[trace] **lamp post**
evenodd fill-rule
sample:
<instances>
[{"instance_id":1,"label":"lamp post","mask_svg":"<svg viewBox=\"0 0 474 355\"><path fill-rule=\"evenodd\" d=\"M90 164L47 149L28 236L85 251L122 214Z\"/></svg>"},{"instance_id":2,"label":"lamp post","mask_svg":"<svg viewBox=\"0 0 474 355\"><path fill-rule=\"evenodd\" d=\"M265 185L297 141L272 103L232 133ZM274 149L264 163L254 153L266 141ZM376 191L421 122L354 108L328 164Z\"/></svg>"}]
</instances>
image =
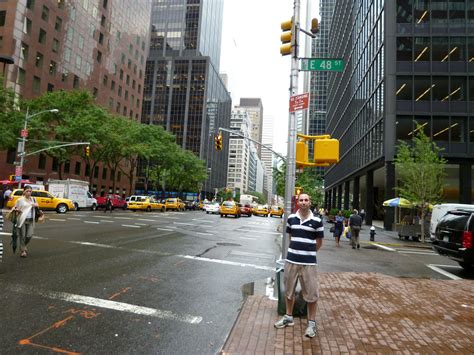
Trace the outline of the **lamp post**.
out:
<instances>
[{"instance_id":1,"label":"lamp post","mask_svg":"<svg viewBox=\"0 0 474 355\"><path fill-rule=\"evenodd\" d=\"M29 119L38 115L45 113L57 113L60 111L57 109L53 109L41 111L31 115L29 115L29 109L28 107L25 115L23 131L22 129L21 134L21 139L18 146L18 154L20 158L20 162L18 166L19 174L14 174L18 177L19 176L18 188L21 188L23 171L24 160L25 156L25 152L26 138L28 134L27 129L27 124Z\"/></svg>"}]
</instances>

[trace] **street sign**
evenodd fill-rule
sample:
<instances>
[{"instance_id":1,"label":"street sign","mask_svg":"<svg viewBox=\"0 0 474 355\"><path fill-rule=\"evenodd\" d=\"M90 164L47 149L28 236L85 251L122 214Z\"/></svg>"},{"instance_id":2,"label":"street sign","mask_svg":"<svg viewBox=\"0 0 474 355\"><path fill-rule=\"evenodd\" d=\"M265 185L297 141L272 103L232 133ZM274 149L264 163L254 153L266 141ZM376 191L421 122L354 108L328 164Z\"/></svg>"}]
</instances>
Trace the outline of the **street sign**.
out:
<instances>
[{"instance_id":1,"label":"street sign","mask_svg":"<svg viewBox=\"0 0 474 355\"><path fill-rule=\"evenodd\" d=\"M19 176L15 176L15 179L13 179L17 182L21 181L22 180L22 176L21 175Z\"/></svg>"},{"instance_id":2,"label":"street sign","mask_svg":"<svg viewBox=\"0 0 474 355\"><path fill-rule=\"evenodd\" d=\"M28 137L28 130L24 129L22 129L21 132L20 136L24 138Z\"/></svg>"},{"instance_id":3,"label":"street sign","mask_svg":"<svg viewBox=\"0 0 474 355\"><path fill-rule=\"evenodd\" d=\"M327 71L342 72L344 69L344 59L331 59L309 58L301 58L301 69L299 70L306 71Z\"/></svg>"},{"instance_id":4,"label":"street sign","mask_svg":"<svg viewBox=\"0 0 474 355\"><path fill-rule=\"evenodd\" d=\"M22 167L20 166L16 166L15 169L15 175L17 176L21 176L22 174Z\"/></svg>"},{"instance_id":5,"label":"street sign","mask_svg":"<svg viewBox=\"0 0 474 355\"><path fill-rule=\"evenodd\" d=\"M289 112L293 112L306 109L309 107L309 93L303 93L305 94L291 96L290 99L290 103Z\"/></svg>"}]
</instances>

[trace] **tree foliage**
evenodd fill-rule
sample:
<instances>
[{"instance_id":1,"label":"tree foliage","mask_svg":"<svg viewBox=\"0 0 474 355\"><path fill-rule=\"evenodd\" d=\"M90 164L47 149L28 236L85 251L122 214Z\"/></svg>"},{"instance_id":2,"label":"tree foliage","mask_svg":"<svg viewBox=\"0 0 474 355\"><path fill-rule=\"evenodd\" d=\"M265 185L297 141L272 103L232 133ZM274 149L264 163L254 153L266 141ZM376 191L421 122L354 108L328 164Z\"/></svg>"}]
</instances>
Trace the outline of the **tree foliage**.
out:
<instances>
[{"instance_id":1,"label":"tree foliage","mask_svg":"<svg viewBox=\"0 0 474 355\"><path fill-rule=\"evenodd\" d=\"M4 150L17 147L17 138L19 135L21 129L23 128L24 116L17 108L15 104L15 96L13 90L4 88L3 79L1 80L0 95L0 150Z\"/></svg>"},{"instance_id":2,"label":"tree foliage","mask_svg":"<svg viewBox=\"0 0 474 355\"><path fill-rule=\"evenodd\" d=\"M425 133L419 124L416 130L417 131L410 145L403 141L399 141L397 155L395 159L395 165L397 173L398 185L395 189L398 192L399 196L407 199L414 204L419 207L421 214L421 221L423 221L429 204L435 204L442 201L445 172L444 168L446 161L441 155L441 150ZM421 229L422 239L424 242L424 223L421 223Z\"/></svg>"}]
</instances>

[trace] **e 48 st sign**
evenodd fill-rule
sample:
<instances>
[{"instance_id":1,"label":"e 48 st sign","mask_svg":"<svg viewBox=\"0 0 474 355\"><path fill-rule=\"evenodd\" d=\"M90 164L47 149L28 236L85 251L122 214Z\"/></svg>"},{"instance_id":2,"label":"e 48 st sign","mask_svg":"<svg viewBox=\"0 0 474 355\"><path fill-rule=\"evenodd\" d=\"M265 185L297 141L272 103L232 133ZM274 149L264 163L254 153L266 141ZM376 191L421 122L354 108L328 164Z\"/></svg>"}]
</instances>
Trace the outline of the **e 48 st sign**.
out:
<instances>
[{"instance_id":1,"label":"e 48 st sign","mask_svg":"<svg viewBox=\"0 0 474 355\"><path fill-rule=\"evenodd\" d=\"M309 93L303 93L305 94L291 96L290 99L290 107L288 111L293 112L306 109L309 107Z\"/></svg>"},{"instance_id":2,"label":"e 48 st sign","mask_svg":"<svg viewBox=\"0 0 474 355\"><path fill-rule=\"evenodd\" d=\"M309 58L301 58L301 71L327 71L342 72L344 69L344 60L340 59L331 59Z\"/></svg>"}]
</instances>

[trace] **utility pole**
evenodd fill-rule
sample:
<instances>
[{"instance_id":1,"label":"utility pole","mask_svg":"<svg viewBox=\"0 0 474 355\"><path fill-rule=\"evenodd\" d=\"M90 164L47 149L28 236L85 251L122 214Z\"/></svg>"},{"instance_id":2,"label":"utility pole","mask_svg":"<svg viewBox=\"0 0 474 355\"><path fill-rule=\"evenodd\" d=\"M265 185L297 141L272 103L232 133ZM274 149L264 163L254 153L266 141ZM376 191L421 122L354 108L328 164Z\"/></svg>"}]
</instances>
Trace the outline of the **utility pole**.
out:
<instances>
[{"instance_id":1,"label":"utility pole","mask_svg":"<svg viewBox=\"0 0 474 355\"><path fill-rule=\"evenodd\" d=\"M289 113L288 132L288 142L286 167L285 200L285 209L283 225L282 254L279 263L283 264L283 261L286 257L289 244L289 240L286 231L286 227L289 214L291 214L291 202L294 190L296 178L296 165L295 161L296 153L296 112L294 111ZM291 62L290 89L290 96L293 96L297 94L298 86L298 57L299 35L300 25L299 21L300 15L300 0L294 0L293 28L292 31L293 32Z\"/></svg>"}]
</instances>

